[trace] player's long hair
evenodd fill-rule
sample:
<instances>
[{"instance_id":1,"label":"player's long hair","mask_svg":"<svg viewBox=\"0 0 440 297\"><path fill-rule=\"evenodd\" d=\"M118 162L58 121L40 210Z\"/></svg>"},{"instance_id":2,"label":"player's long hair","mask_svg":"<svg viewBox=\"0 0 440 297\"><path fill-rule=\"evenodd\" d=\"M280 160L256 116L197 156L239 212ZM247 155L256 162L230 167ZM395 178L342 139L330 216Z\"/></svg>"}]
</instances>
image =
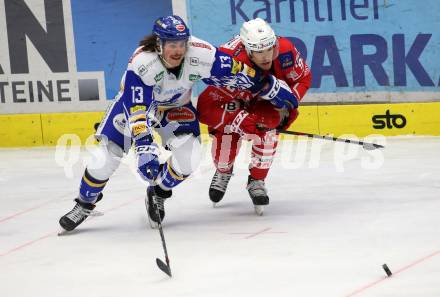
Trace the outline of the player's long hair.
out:
<instances>
[{"instance_id":1,"label":"player's long hair","mask_svg":"<svg viewBox=\"0 0 440 297\"><path fill-rule=\"evenodd\" d=\"M150 52L158 52L159 48L159 43L158 45L157 37L154 35L147 35L149 36L145 36L139 43L140 44L138 45L143 47L143 51Z\"/></svg>"}]
</instances>

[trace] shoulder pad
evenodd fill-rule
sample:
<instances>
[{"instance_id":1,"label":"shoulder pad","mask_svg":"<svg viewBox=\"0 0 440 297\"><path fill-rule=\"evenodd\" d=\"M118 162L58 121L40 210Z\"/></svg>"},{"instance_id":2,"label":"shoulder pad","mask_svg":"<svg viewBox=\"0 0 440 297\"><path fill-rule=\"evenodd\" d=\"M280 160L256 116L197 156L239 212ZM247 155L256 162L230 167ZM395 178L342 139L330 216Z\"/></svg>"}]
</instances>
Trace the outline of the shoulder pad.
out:
<instances>
[{"instance_id":1,"label":"shoulder pad","mask_svg":"<svg viewBox=\"0 0 440 297\"><path fill-rule=\"evenodd\" d=\"M148 52L143 51L133 56L130 65L131 65L131 69L135 74L139 76L146 85L156 85L155 77L165 70L160 60L158 55L156 53Z\"/></svg>"},{"instance_id":2,"label":"shoulder pad","mask_svg":"<svg viewBox=\"0 0 440 297\"><path fill-rule=\"evenodd\" d=\"M297 53L297 50L292 42L288 39L284 37L278 37L279 53L282 54L288 52L292 52L296 57Z\"/></svg>"},{"instance_id":3,"label":"shoulder pad","mask_svg":"<svg viewBox=\"0 0 440 297\"><path fill-rule=\"evenodd\" d=\"M228 54L235 57L239 56L242 51L243 51L244 47L239 36L240 35L237 35L226 43L220 46L219 50Z\"/></svg>"},{"instance_id":4,"label":"shoulder pad","mask_svg":"<svg viewBox=\"0 0 440 297\"><path fill-rule=\"evenodd\" d=\"M295 65L295 61L298 55L296 49L292 43L289 39L283 37L279 37L278 39L279 49L279 54L277 58L279 61L282 69L286 69L291 67Z\"/></svg>"},{"instance_id":5,"label":"shoulder pad","mask_svg":"<svg viewBox=\"0 0 440 297\"><path fill-rule=\"evenodd\" d=\"M188 49L204 49L207 51L215 51L215 47L209 43L194 36L191 36L190 40L188 42Z\"/></svg>"},{"instance_id":6,"label":"shoulder pad","mask_svg":"<svg viewBox=\"0 0 440 297\"><path fill-rule=\"evenodd\" d=\"M209 76L210 71L213 65L215 59L216 49L214 46L207 42L199 39L195 37L191 37L191 39L188 43L188 48L185 59L188 61L190 66L198 68L201 73L202 77Z\"/></svg>"},{"instance_id":7,"label":"shoulder pad","mask_svg":"<svg viewBox=\"0 0 440 297\"><path fill-rule=\"evenodd\" d=\"M227 42L226 43L221 45L220 47L226 49L232 50L236 50L237 46L238 48L241 43L241 40L239 35L237 35L235 36Z\"/></svg>"}]
</instances>

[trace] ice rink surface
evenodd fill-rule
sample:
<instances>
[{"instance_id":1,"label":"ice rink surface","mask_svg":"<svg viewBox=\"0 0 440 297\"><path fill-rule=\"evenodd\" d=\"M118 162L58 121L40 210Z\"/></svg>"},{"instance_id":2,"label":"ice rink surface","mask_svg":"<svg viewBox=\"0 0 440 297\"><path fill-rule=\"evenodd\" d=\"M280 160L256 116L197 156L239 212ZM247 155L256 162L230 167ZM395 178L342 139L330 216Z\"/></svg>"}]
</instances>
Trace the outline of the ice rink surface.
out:
<instances>
[{"instance_id":1,"label":"ice rink surface","mask_svg":"<svg viewBox=\"0 0 440 297\"><path fill-rule=\"evenodd\" d=\"M280 296L285 297L440 297L440 137L400 137L386 139L386 150L367 152L349 145L307 140L282 144L266 182L271 200L262 217L256 216L245 188L249 147L242 151L225 197L216 209L208 199L208 188L214 171L207 153L198 173L175 189L172 198L166 201L166 215L164 229L173 275L170 279L156 267L155 257L164 258L159 233L148 226L144 204L145 186L137 177L132 166L132 156L128 156L104 190L104 199L96 207L106 215L87 220L69 235L58 237L58 218L72 208L88 152L83 151L80 156L56 154L54 148L16 149L0 149L0 297L90 296L95 297L145 296L194 297ZM388 279L380 266L387 263L394 275ZM62 160L77 161L72 168L62 168Z\"/></svg>"}]
</instances>

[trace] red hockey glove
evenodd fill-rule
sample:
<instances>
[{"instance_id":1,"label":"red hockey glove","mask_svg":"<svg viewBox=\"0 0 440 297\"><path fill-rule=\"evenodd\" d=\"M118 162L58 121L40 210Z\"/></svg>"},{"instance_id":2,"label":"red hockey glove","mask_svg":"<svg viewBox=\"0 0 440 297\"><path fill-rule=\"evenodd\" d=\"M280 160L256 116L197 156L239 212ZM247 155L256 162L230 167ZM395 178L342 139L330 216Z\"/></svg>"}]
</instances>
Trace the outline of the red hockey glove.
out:
<instances>
[{"instance_id":1,"label":"red hockey glove","mask_svg":"<svg viewBox=\"0 0 440 297\"><path fill-rule=\"evenodd\" d=\"M255 115L257 118L257 127L266 130L274 129L280 125L281 119L280 111L268 101L264 100L257 101L248 108L248 112Z\"/></svg>"},{"instance_id":2,"label":"red hockey glove","mask_svg":"<svg viewBox=\"0 0 440 297\"><path fill-rule=\"evenodd\" d=\"M241 135L248 134L255 134L260 135L263 131L257 128L257 116L253 114L251 114L244 110L241 110L235 117L230 126L230 127L231 132L237 133Z\"/></svg>"},{"instance_id":3,"label":"red hockey glove","mask_svg":"<svg viewBox=\"0 0 440 297\"><path fill-rule=\"evenodd\" d=\"M261 136L268 130L274 129L280 125L280 113L270 102L266 101L258 101L253 105L246 110L242 110L237 114L232 122L231 127L231 131L237 133L241 135L246 134L256 134Z\"/></svg>"}]
</instances>

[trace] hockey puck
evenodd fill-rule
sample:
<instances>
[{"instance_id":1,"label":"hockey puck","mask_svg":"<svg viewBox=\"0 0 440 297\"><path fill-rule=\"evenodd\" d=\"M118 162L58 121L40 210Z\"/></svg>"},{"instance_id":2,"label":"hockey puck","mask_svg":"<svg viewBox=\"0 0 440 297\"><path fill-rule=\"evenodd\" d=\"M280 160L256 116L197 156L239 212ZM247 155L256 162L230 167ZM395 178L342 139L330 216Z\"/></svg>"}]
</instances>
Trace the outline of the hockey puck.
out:
<instances>
[{"instance_id":1,"label":"hockey puck","mask_svg":"<svg viewBox=\"0 0 440 297\"><path fill-rule=\"evenodd\" d=\"M392 273L389 268L386 264L383 264L382 267L386 273L388 277L391 277L392 275Z\"/></svg>"}]
</instances>

